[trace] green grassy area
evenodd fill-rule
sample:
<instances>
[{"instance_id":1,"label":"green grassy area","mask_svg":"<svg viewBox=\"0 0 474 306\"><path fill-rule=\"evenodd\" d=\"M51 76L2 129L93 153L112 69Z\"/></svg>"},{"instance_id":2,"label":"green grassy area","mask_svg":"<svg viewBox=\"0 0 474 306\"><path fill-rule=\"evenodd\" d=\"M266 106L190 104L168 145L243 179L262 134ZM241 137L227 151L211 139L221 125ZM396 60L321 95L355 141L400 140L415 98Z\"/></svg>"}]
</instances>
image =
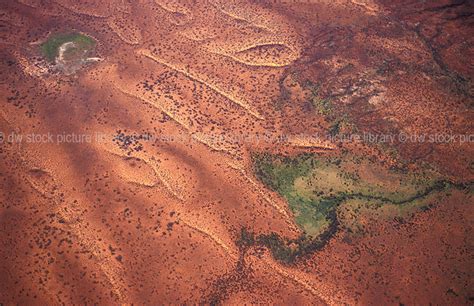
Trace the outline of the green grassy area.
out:
<instances>
[{"instance_id":1,"label":"green grassy area","mask_svg":"<svg viewBox=\"0 0 474 306\"><path fill-rule=\"evenodd\" d=\"M90 50L94 47L96 43L94 39L86 35L76 32L71 33L51 35L46 42L45 42L40 46L42 54L46 59L50 61L54 61L59 54L59 47L63 44L69 42L74 42L76 46L73 50L68 52L77 52L86 50L86 51Z\"/></svg>"},{"instance_id":2,"label":"green grassy area","mask_svg":"<svg viewBox=\"0 0 474 306\"><path fill-rule=\"evenodd\" d=\"M326 216L331 209L337 204L338 200L326 198L321 198L316 202L311 190L301 188L294 183L311 175L312 172L317 166L318 161L309 155L302 155L293 159L266 154L254 155L254 167L256 175L265 185L281 194L288 202L296 218L297 223L305 230L308 235L316 236L329 226Z\"/></svg>"},{"instance_id":3,"label":"green grassy area","mask_svg":"<svg viewBox=\"0 0 474 306\"><path fill-rule=\"evenodd\" d=\"M338 157L325 157L308 154L300 155L292 158L264 153L253 155L253 167L257 178L269 188L277 192L286 199L298 225L305 232L300 238L291 240L280 237L274 233L255 235L246 229L243 229L237 244L242 247L257 245L268 248L273 257L283 263L290 264L297 258L323 247L338 229L344 229L349 235L356 236L364 233L367 220L374 219L403 220L418 211L424 210L448 196L452 188L472 190L472 185L454 185L432 170L407 171L390 169L380 163L372 161L367 158L348 154Z\"/></svg>"},{"instance_id":4,"label":"green grassy area","mask_svg":"<svg viewBox=\"0 0 474 306\"><path fill-rule=\"evenodd\" d=\"M433 191L444 189L439 183L441 179L436 173L408 173L386 169L383 165L369 161L368 159L349 156L342 158L318 157L310 155L303 155L293 158L263 154L256 154L253 160L254 169L257 177L267 186L282 195L287 201L296 219L297 224L301 227L309 238L315 238L327 231L333 221L332 214L347 201L354 200L360 200L377 210L382 205L400 205L416 207L415 203Z\"/></svg>"}]
</instances>

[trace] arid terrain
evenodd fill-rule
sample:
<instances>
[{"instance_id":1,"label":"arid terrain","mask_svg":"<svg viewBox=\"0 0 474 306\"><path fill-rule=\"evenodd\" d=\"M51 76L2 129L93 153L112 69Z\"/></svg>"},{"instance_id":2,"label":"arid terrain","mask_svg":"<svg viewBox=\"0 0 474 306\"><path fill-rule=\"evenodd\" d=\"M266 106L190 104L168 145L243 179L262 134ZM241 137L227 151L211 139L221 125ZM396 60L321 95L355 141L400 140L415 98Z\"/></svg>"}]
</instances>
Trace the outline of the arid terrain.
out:
<instances>
[{"instance_id":1,"label":"arid terrain","mask_svg":"<svg viewBox=\"0 0 474 306\"><path fill-rule=\"evenodd\" d=\"M310 0L302 1L266 0L2 0L0 10L0 305L136 304L141 305L178 304L387 305L472 305L474 301L474 3L468 0Z\"/></svg>"}]
</instances>

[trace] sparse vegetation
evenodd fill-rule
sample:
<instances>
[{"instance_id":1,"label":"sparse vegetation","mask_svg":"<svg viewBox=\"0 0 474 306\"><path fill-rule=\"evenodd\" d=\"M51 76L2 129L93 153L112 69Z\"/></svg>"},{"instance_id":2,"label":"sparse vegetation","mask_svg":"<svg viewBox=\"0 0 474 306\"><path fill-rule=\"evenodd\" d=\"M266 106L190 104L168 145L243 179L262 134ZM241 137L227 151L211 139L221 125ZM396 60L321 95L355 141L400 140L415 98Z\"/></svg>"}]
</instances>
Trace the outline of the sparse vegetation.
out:
<instances>
[{"instance_id":1,"label":"sparse vegetation","mask_svg":"<svg viewBox=\"0 0 474 306\"><path fill-rule=\"evenodd\" d=\"M329 130L329 135L334 136L345 133L350 132L352 133L356 131L356 129L355 125L354 125L346 114L343 115L339 117L337 117L331 121L331 124Z\"/></svg>"},{"instance_id":2,"label":"sparse vegetation","mask_svg":"<svg viewBox=\"0 0 474 306\"><path fill-rule=\"evenodd\" d=\"M354 132L356 129L355 125L352 123L348 115L344 113L342 114L336 110L335 106L332 101L328 98L324 98L321 94L319 86L317 86L308 81L305 86L310 92L309 99L311 103L317 114L323 116L329 124L329 128L328 132L330 136L335 136L342 133L343 134L349 132Z\"/></svg>"},{"instance_id":3,"label":"sparse vegetation","mask_svg":"<svg viewBox=\"0 0 474 306\"><path fill-rule=\"evenodd\" d=\"M328 116L333 113L333 107L331 101L327 98L323 98L320 96L319 89L318 87L312 87L311 90L311 95L310 99L311 103L319 115Z\"/></svg>"}]
</instances>

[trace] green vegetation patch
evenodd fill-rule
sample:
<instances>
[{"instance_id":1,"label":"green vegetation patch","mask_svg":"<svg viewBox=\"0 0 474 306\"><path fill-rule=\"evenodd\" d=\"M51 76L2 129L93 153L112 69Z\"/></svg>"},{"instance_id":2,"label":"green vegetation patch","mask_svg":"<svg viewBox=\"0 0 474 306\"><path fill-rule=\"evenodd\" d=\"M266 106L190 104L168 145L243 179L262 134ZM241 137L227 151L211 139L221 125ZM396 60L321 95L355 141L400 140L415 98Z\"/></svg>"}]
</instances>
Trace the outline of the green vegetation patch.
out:
<instances>
[{"instance_id":1,"label":"green vegetation patch","mask_svg":"<svg viewBox=\"0 0 474 306\"><path fill-rule=\"evenodd\" d=\"M350 200L357 199L376 209L383 205L406 205L424 197L433 191L442 190L446 185L436 173L423 173L403 172L399 170L391 170L382 165L363 158L357 158L350 155L342 159L334 157L318 157L311 155L302 155L292 158L266 154L256 154L253 159L253 164L256 175L265 185L282 195L287 201L296 219L297 224L303 229L307 237L313 239L326 232L334 221L334 215L338 207Z\"/></svg>"},{"instance_id":2,"label":"green vegetation patch","mask_svg":"<svg viewBox=\"0 0 474 306\"><path fill-rule=\"evenodd\" d=\"M72 48L67 51L70 54L64 54L70 57L74 57L75 54L83 54L93 49L96 43L94 39L86 35L76 32L71 33L63 34L58 34L50 36L47 41L41 44L40 48L43 55L48 61L53 61L57 58L59 54L59 50L60 46L68 42L74 43L74 48Z\"/></svg>"},{"instance_id":3,"label":"green vegetation patch","mask_svg":"<svg viewBox=\"0 0 474 306\"><path fill-rule=\"evenodd\" d=\"M368 218L387 218L400 221L418 211L429 209L431 205L449 194L452 187L464 190L473 190L471 185L455 185L444 179L436 172L429 169L412 171L390 169L381 163L372 161L367 158L347 154L341 157L325 157L308 154L303 154L293 158L264 153L253 155L253 167L257 178L269 188L277 192L286 199L295 217L297 223L304 233L299 239L285 239L274 233L257 235L243 228L237 244L243 248L254 245L265 247L271 252L274 258L288 264L292 263L296 258L323 247L339 228L344 228L346 232L355 236L363 233Z\"/></svg>"}]
</instances>

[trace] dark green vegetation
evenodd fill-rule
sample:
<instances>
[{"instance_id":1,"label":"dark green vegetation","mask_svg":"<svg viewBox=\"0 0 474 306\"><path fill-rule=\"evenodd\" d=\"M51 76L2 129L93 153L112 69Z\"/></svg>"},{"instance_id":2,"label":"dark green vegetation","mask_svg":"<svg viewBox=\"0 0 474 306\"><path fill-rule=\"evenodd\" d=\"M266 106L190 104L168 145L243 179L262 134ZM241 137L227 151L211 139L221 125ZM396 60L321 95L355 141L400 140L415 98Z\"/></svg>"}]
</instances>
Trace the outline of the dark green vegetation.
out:
<instances>
[{"instance_id":1,"label":"dark green vegetation","mask_svg":"<svg viewBox=\"0 0 474 306\"><path fill-rule=\"evenodd\" d=\"M77 53L77 54L86 52L92 50L96 43L94 39L86 35L76 32L71 33L51 35L46 42L45 42L40 46L42 54L46 59L50 61L54 61L59 54L59 47L65 43L70 42L74 43L74 48L67 52Z\"/></svg>"},{"instance_id":2,"label":"dark green vegetation","mask_svg":"<svg viewBox=\"0 0 474 306\"><path fill-rule=\"evenodd\" d=\"M318 237L312 239L307 236L303 235L297 239L288 239L280 237L279 235L275 233L257 235L243 227L237 241L237 245L240 249L240 250L245 252L249 247L256 246L264 247L268 248L274 258L279 261L285 264L291 264L298 258L322 248L336 232L338 227L338 221L334 212L329 215L334 219L329 229Z\"/></svg>"},{"instance_id":3,"label":"dark green vegetation","mask_svg":"<svg viewBox=\"0 0 474 306\"><path fill-rule=\"evenodd\" d=\"M382 218L402 219L416 211L425 209L442 194L447 194L453 185L432 171L414 172L387 169L382 165L363 158L348 155L343 158L335 157L321 157L305 154L292 158L267 154L255 154L253 158L253 165L256 175L266 186L282 195L287 201L296 219L296 223L303 229L304 235L298 240L286 240L274 234L256 236L246 230L242 231L239 243L243 245L257 245L267 247L276 259L289 264L297 257L322 247L341 225L349 232L356 234L361 226L358 218L363 214L375 214Z\"/></svg>"}]
</instances>

